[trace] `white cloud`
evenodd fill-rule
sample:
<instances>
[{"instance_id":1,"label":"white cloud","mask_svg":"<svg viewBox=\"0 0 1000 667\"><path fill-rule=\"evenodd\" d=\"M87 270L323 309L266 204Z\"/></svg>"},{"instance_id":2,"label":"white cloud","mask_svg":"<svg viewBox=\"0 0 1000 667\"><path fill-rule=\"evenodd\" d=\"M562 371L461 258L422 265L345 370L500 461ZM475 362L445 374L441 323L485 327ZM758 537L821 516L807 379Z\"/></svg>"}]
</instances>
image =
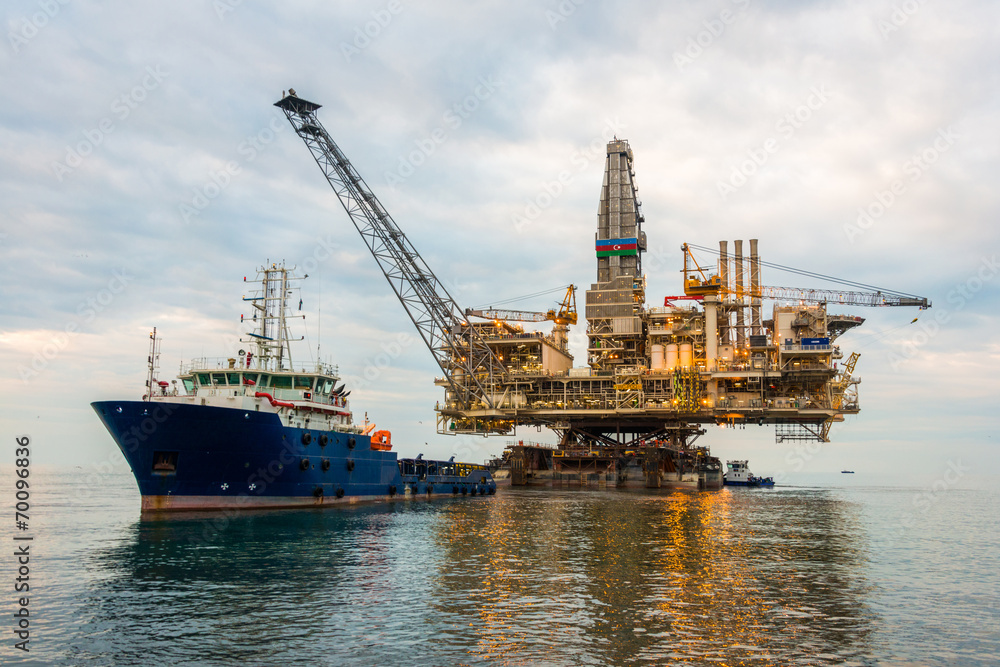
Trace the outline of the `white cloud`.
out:
<instances>
[{"instance_id":1,"label":"white cloud","mask_svg":"<svg viewBox=\"0 0 1000 667\"><path fill-rule=\"evenodd\" d=\"M875 438L913 443L914 451L932 451L940 434L925 426L963 413L971 439L988 430L996 394L983 390L983 377L996 375L996 282L989 282L959 309L947 298L997 249L997 102L992 64L997 58L997 8L989 2L926 4L885 37L878 23L891 17L893 3L719 2L675 8L648 1L614 6L585 2L553 24L557 3L445 3L431 10L406 4L349 63L340 46L387 4L295 3L273 11L242 2L219 18L208 2L184 8L70 4L15 53L8 45L0 61L7 93L0 113L3 285L0 349L9 376L0 393L6 430L54 436L49 460L82 463L111 445L83 405L94 399L137 394L143 371L147 328L154 325L187 356L210 355L239 317L241 278L267 259L305 260L331 234L338 250L321 266L324 343L346 374L411 325L308 155L292 132L279 131L252 156L242 148L280 116L271 105L288 86L323 105L321 119L463 307L571 283L586 287L595 277L591 249L603 154L578 169L575 160L613 119L633 145L650 244L678 263L680 243L758 237L766 260L929 296L953 318L894 371L889 360L898 335L871 344L862 357L862 419L838 429L850 443ZM448 453L455 443L433 435L434 365L419 343L398 360L396 381L411 389L359 392L355 407L396 432L400 448L427 441L427 455ZM80 305L106 287L113 271L124 267L137 277L92 321L39 381L22 385L14 372L30 352L79 316ZM906 163L949 125L960 135L854 242L843 231L881 191L906 174ZM403 183L390 190L384 179L484 77L499 79L504 85L478 104ZM717 185L771 137L779 145L732 196L722 199ZM240 169L187 224L178 210L232 161ZM572 180L519 234L511 221L567 168ZM114 126L60 182L52 168L107 120ZM736 16L682 69L673 58L725 11ZM779 125L823 85L830 95L787 137ZM649 303L680 290L672 264L649 277ZM913 313L872 312L864 330L875 332L905 324ZM155 86L133 93L155 67L167 73ZM36 5L18 1L8 10L13 24ZM135 103L125 118L112 106L125 95ZM75 429L86 442L70 445L65 435ZM717 453L737 453L727 437ZM784 284L787 278L765 273L765 281Z\"/></svg>"}]
</instances>

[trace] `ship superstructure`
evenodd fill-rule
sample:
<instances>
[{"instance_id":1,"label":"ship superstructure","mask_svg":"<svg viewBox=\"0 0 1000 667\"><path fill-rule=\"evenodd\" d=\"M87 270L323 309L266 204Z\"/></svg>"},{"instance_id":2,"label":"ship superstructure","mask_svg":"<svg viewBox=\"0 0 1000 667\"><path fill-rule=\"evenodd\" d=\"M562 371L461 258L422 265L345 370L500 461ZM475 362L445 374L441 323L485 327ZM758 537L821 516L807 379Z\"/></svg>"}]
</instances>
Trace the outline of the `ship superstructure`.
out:
<instances>
[{"instance_id":1,"label":"ship superstructure","mask_svg":"<svg viewBox=\"0 0 1000 667\"><path fill-rule=\"evenodd\" d=\"M182 366L178 378L183 386L183 393L167 391L165 382L154 383L149 393L153 401L253 410L259 412L262 408L279 416L285 426L360 434L365 428L354 424L348 398L350 393L340 381L337 367L320 361L295 369L289 331L290 309L289 302L300 278L282 264L272 263L258 268L256 280L249 283L253 289L242 298L250 307L250 315L240 317L252 324L252 330L239 342L246 343L250 350L240 349L235 357L196 359Z\"/></svg>"},{"instance_id":2,"label":"ship superstructure","mask_svg":"<svg viewBox=\"0 0 1000 667\"><path fill-rule=\"evenodd\" d=\"M258 286L243 300L250 305L253 329L243 341L249 348L232 357L197 360L181 367L180 385L158 379L159 340L155 328L151 336L146 393L141 400L105 401L92 404L126 458L137 481L144 511L311 506L363 500L385 500L395 497L427 497L434 494L479 495L495 493L496 485L484 465L417 459L396 459L389 431L354 422L346 391L336 367L322 362L296 368L291 355L289 302L297 277L281 264L268 264L258 270Z\"/></svg>"}]
</instances>

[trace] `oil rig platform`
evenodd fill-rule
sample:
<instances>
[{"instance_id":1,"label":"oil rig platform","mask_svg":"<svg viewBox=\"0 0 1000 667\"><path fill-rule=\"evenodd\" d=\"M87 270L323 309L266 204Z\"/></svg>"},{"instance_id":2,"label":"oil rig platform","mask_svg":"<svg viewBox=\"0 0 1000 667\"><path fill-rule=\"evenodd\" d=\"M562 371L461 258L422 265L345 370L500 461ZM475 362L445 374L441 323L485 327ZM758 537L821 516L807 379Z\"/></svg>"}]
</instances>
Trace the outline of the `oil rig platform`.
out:
<instances>
[{"instance_id":1,"label":"oil rig platform","mask_svg":"<svg viewBox=\"0 0 1000 667\"><path fill-rule=\"evenodd\" d=\"M548 428L558 434L558 445L517 442L506 449L501 461L512 486L533 483L594 483L611 486L684 486L711 488L722 485L722 465L706 448L694 445L707 424L773 426L777 441L829 441L831 425L860 410L855 351L845 360L836 338L865 321L859 316L828 313L829 306L931 306L926 298L890 290L834 291L761 285L757 239L750 239L746 256L742 240L719 243L717 264L708 271L696 262L693 249L715 254L715 250L683 243L683 295L665 297L662 306L647 305L642 259L647 247L645 220L637 193L633 153L626 139L609 141L594 237L596 280L586 292L587 359L579 365L567 347L567 328L578 323L573 285L558 308L542 312L461 309L317 119L318 106L291 93L276 103L309 149L441 369L436 384L444 389L444 399L436 405L438 431L443 434L511 434L518 425ZM551 334L525 330L517 321L554 322Z\"/></svg>"}]
</instances>

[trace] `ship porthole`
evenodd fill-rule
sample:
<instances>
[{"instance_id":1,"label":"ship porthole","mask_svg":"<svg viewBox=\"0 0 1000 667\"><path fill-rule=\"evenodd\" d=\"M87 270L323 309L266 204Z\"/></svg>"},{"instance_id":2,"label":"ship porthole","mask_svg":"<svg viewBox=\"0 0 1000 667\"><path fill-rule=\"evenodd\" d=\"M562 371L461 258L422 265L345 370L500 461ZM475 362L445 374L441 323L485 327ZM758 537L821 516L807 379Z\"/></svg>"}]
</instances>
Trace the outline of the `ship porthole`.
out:
<instances>
[{"instance_id":1,"label":"ship porthole","mask_svg":"<svg viewBox=\"0 0 1000 667\"><path fill-rule=\"evenodd\" d=\"M303 444L306 445L310 444L312 440L312 434L309 432L304 432L301 438Z\"/></svg>"},{"instance_id":2,"label":"ship porthole","mask_svg":"<svg viewBox=\"0 0 1000 667\"><path fill-rule=\"evenodd\" d=\"M355 464L354 460L350 459L346 461L346 467L348 471L353 471L355 466Z\"/></svg>"},{"instance_id":3,"label":"ship porthole","mask_svg":"<svg viewBox=\"0 0 1000 667\"><path fill-rule=\"evenodd\" d=\"M303 458L300 462L300 469L304 471L308 469L309 467L309 461L307 458Z\"/></svg>"}]
</instances>

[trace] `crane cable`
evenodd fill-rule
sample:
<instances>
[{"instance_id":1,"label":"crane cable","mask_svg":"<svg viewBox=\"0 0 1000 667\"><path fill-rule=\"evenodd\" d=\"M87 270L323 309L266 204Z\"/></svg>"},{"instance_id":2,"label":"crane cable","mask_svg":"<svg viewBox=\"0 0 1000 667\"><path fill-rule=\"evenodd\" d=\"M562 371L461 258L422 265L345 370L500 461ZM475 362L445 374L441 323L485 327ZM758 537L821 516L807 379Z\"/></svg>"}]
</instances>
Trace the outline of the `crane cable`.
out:
<instances>
[{"instance_id":1,"label":"crane cable","mask_svg":"<svg viewBox=\"0 0 1000 667\"><path fill-rule=\"evenodd\" d=\"M910 322L900 325L879 331L872 332L868 339L853 347L857 350L866 348L875 343L882 342L887 338L889 334L912 325L917 322L919 318L913 318Z\"/></svg>"},{"instance_id":2,"label":"crane cable","mask_svg":"<svg viewBox=\"0 0 1000 667\"><path fill-rule=\"evenodd\" d=\"M757 259L760 265L804 276L818 279L862 289L875 291L887 295L903 296L914 298L923 298L914 294L891 290L886 289L863 283L837 278L823 274L812 272L785 266ZM718 250L689 243L687 245L692 248L711 253L717 256L721 254Z\"/></svg>"},{"instance_id":3,"label":"crane cable","mask_svg":"<svg viewBox=\"0 0 1000 667\"><path fill-rule=\"evenodd\" d=\"M548 294L567 290L570 285L564 285L562 286L522 296L514 297L499 301L492 301L489 305L489 309L495 309L496 306L534 298ZM475 307L475 310L483 310L488 308L485 305Z\"/></svg>"}]
</instances>

